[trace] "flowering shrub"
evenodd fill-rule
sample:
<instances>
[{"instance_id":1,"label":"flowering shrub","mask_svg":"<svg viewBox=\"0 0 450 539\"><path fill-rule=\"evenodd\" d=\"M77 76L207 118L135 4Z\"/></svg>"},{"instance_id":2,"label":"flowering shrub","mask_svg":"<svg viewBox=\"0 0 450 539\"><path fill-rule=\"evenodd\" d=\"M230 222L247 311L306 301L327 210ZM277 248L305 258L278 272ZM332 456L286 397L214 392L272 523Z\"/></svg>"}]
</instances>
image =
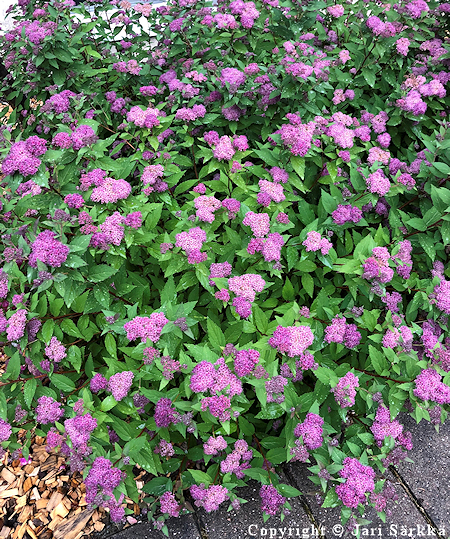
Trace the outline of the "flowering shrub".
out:
<instances>
[{"instance_id":1,"label":"flowering shrub","mask_svg":"<svg viewBox=\"0 0 450 539\"><path fill-rule=\"evenodd\" d=\"M405 458L413 443L397 417L402 410L438 425L446 419L450 396L450 268L447 261L450 248L450 161L448 3L404 0L394 5L363 1L334 5L321 1L276 0L219 2L218 7L202 0L174 0L166 6L91 1L93 13L69 0L51 0L38 9L25 0L14 11L18 25L1 38L5 66L10 70L2 91L17 106L0 135L2 167L1 218L0 333L7 360L0 384L0 440L4 449L28 456L32 432L47 437L47 444L67 455L72 471L83 471L89 504L106 506L115 522L124 518L123 497L138 498L132 470L137 463L154 477L144 486L155 527L164 528L165 518L186 512L186 502L211 512L226 503L239 509L239 488L252 478L261 482L261 505L266 517L290 510L289 499L300 491L281 482L274 467L293 461L308 462L317 487L325 494L324 507L342 506L342 521L355 525L368 502L383 513L388 498L395 498L383 475L386 467Z\"/></svg>"}]
</instances>

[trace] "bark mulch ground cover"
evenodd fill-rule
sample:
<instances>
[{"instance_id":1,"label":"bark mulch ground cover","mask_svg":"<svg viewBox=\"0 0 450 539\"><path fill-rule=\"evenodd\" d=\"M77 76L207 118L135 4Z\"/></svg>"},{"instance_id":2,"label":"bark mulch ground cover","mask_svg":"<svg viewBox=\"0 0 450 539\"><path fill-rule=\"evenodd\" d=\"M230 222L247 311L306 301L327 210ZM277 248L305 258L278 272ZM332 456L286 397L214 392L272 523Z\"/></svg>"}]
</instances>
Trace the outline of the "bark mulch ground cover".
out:
<instances>
[{"instance_id":1,"label":"bark mulch ground cover","mask_svg":"<svg viewBox=\"0 0 450 539\"><path fill-rule=\"evenodd\" d=\"M36 435L31 446L28 462L19 458L12 460L10 455L6 453L0 463L0 539L81 539L104 529L107 512L102 508L89 510L85 498L85 488L82 475L78 472L70 474L63 455L47 450L45 438ZM124 499L136 517L140 514L140 506L128 498ZM145 483L140 480L146 471L136 477L138 491ZM126 526L138 521L133 517L128 517Z\"/></svg>"}]
</instances>

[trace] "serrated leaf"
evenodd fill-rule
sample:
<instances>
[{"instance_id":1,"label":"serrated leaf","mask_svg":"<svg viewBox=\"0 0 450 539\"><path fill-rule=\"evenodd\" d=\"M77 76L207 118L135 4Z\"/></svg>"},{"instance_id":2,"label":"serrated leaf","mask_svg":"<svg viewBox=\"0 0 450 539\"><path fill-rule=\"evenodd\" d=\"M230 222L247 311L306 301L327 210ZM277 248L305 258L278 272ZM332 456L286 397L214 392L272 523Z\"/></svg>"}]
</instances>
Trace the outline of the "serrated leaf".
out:
<instances>
[{"instance_id":1,"label":"serrated leaf","mask_svg":"<svg viewBox=\"0 0 450 539\"><path fill-rule=\"evenodd\" d=\"M200 470L196 470L190 469L188 471L193 478L197 485L204 483L206 485L204 486L208 486L213 482L213 478L212 478L206 473Z\"/></svg>"},{"instance_id":2,"label":"serrated leaf","mask_svg":"<svg viewBox=\"0 0 450 539\"><path fill-rule=\"evenodd\" d=\"M33 378L29 380L28 379L24 386L24 399L26 404L28 408L31 408L31 404L37 388L37 379Z\"/></svg>"},{"instance_id":3,"label":"serrated leaf","mask_svg":"<svg viewBox=\"0 0 450 539\"><path fill-rule=\"evenodd\" d=\"M314 294L314 281L311 275L309 274L303 274L301 278L302 284L303 289L307 292L310 297L312 298Z\"/></svg>"},{"instance_id":4,"label":"serrated leaf","mask_svg":"<svg viewBox=\"0 0 450 539\"><path fill-rule=\"evenodd\" d=\"M111 357L116 358L117 358L117 346L116 341L114 337L111 333L108 333L105 338L105 345L106 349L111 356Z\"/></svg>"},{"instance_id":5,"label":"serrated leaf","mask_svg":"<svg viewBox=\"0 0 450 539\"><path fill-rule=\"evenodd\" d=\"M102 402L101 407L101 411L106 412L110 410L115 407L118 403L117 402L112 395L108 395Z\"/></svg>"},{"instance_id":6,"label":"serrated leaf","mask_svg":"<svg viewBox=\"0 0 450 539\"><path fill-rule=\"evenodd\" d=\"M432 237L427 235L421 234L419 234L419 242L421 246L430 259L434 262L436 254L436 251L435 242Z\"/></svg>"},{"instance_id":7,"label":"serrated leaf","mask_svg":"<svg viewBox=\"0 0 450 539\"><path fill-rule=\"evenodd\" d=\"M116 274L118 270L107 265L102 264L98 265L94 265L89 272L88 277L90 281L95 283L103 281L111 277Z\"/></svg>"},{"instance_id":8,"label":"serrated leaf","mask_svg":"<svg viewBox=\"0 0 450 539\"><path fill-rule=\"evenodd\" d=\"M226 342L223 332L212 320L208 319L207 322L208 339L212 346L216 349L220 349L225 346Z\"/></svg>"},{"instance_id":9,"label":"serrated leaf","mask_svg":"<svg viewBox=\"0 0 450 539\"><path fill-rule=\"evenodd\" d=\"M50 379L51 379L51 383L57 387L57 388L66 393L72 392L75 388L75 385L73 381L66 376L59 374L53 374Z\"/></svg>"},{"instance_id":10,"label":"serrated leaf","mask_svg":"<svg viewBox=\"0 0 450 539\"><path fill-rule=\"evenodd\" d=\"M282 289L282 297L287 301L291 301L294 299L295 295L295 291L293 286L291 282L287 276L286 280L284 285Z\"/></svg>"},{"instance_id":11,"label":"serrated leaf","mask_svg":"<svg viewBox=\"0 0 450 539\"><path fill-rule=\"evenodd\" d=\"M61 322L60 327L63 332L70 336L74 337L83 338L83 335L72 320L69 318L64 318Z\"/></svg>"},{"instance_id":12,"label":"serrated leaf","mask_svg":"<svg viewBox=\"0 0 450 539\"><path fill-rule=\"evenodd\" d=\"M296 497L301 495L301 492L293 486L285 484L278 484L276 487L277 491L282 495L288 498ZM269 462L271 459L268 458Z\"/></svg>"},{"instance_id":13,"label":"serrated leaf","mask_svg":"<svg viewBox=\"0 0 450 539\"><path fill-rule=\"evenodd\" d=\"M387 362L385 357L383 353L371 345L369 345L369 356L371 360L372 366L374 367L376 374L381 374L387 367Z\"/></svg>"}]
</instances>

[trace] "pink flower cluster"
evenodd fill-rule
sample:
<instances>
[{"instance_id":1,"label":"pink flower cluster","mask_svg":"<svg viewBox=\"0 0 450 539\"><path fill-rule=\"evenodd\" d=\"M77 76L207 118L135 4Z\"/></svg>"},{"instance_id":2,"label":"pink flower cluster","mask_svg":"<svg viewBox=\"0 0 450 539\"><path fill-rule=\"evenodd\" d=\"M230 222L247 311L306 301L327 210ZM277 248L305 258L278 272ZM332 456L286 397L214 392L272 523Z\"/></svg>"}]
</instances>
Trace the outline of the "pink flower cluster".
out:
<instances>
[{"instance_id":1,"label":"pink flower cluster","mask_svg":"<svg viewBox=\"0 0 450 539\"><path fill-rule=\"evenodd\" d=\"M336 492L343 503L347 507L356 509L360 503L365 505L366 499L366 494L375 490L374 478L375 480L375 471L369 466L365 466L355 458L348 457L343 460L344 468L338 473L341 477L346 479L345 483L340 483L336 488Z\"/></svg>"},{"instance_id":2,"label":"pink flower cluster","mask_svg":"<svg viewBox=\"0 0 450 539\"><path fill-rule=\"evenodd\" d=\"M371 428L375 440L378 446L381 447L386 437L391 436L396 442L396 446L400 445L409 450L412 450L412 444L410 436L403 434L403 426L396 420L391 421L389 409L382 405L380 405L377 410L376 416Z\"/></svg>"},{"instance_id":3,"label":"pink flower cluster","mask_svg":"<svg viewBox=\"0 0 450 539\"><path fill-rule=\"evenodd\" d=\"M282 202L285 198L283 186L281 184L262 179L259 182L260 191L257 196L257 202L265 207L269 206L272 200L276 203Z\"/></svg>"},{"instance_id":4,"label":"pink flower cluster","mask_svg":"<svg viewBox=\"0 0 450 539\"><path fill-rule=\"evenodd\" d=\"M355 375L355 374L349 371L345 376L341 378L335 387L330 390L334 395L336 401L340 406L341 408L345 408L353 406L355 402L356 388L359 387L359 379Z\"/></svg>"},{"instance_id":5,"label":"pink flower cluster","mask_svg":"<svg viewBox=\"0 0 450 539\"><path fill-rule=\"evenodd\" d=\"M366 259L363 265L363 278L369 280L374 280L383 284L391 281L394 275L394 271L389 265L390 256L388 250L384 247L377 247L372 250L373 256Z\"/></svg>"},{"instance_id":6,"label":"pink flower cluster","mask_svg":"<svg viewBox=\"0 0 450 539\"><path fill-rule=\"evenodd\" d=\"M133 59L132 59L127 62L123 61L122 61L115 63L112 65L112 69L113 69L120 73L128 73L134 75L139 75L139 74L143 67L139 66L139 65L137 61Z\"/></svg>"},{"instance_id":7,"label":"pink flower cluster","mask_svg":"<svg viewBox=\"0 0 450 539\"><path fill-rule=\"evenodd\" d=\"M354 324L347 324L345 317L336 316L332 321L331 325L327 326L325 329L325 342L329 343L333 342L338 343L343 343L347 348L352 349L359 345L361 338L361 333L357 330L357 326Z\"/></svg>"},{"instance_id":8,"label":"pink flower cluster","mask_svg":"<svg viewBox=\"0 0 450 539\"><path fill-rule=\"evenodd\" d=\"M148 317L137 317L123 325L127 333L127 339L131 341L140 338L144 344L148 338L154 343L158 342L163 328L169 321L162 312L154 312Z\"/></svg>"},{"instance_id":9,"label":"pink flower cluster","mask_svg":"<svg viewBox=\"0 0 450 539\"><path fill-rule=\"evenodd\" d=\"M405 352L411 351L412 347L413 336L411 330L407 326L403 325L398 328L394 328L393 330L388 329L383 337L382 343L383 347L389 348L393 349L400 345Z\"/></svg>"},{"instance_id":10,"label":"pink flower cluster","mask_svg":"<svg viewBox=\"0 0 450 539\"><path fill-rule=\"evenodd\" d=\"M27 320L27 309L19 309L12 314L9 318L6 324L7 338L8 342L13 342L18 340L24 337ZM4 332L5 326L5 321L4 316L2 322L2 328Z\"/></svg>"},{"instance_id":11,"label":"pink flower cluster","mask_svg":"<svg viewBox=\"0 0 450 539\"><path fill-rule=\"evenodd\" d=\"M182 108L178 109L175 115L175 119L181 120L185 122L191 122L197 120L195 119L204 118L206 114L206 108L202 105L195 105L191 108Z\"/></svg>"},{"instance_id":12,"label":"pink flower cluster","mask_svg":"<svg viewBox=\"0 0 450 539\"><path fill-rule=\"evenodd\" d=\"M54 238L58 235L50 230L46 230L40 233L39 233L31 247L31 252L29 256L28 262L31 267L37 267L37 260L38 260L52 267L60 267L66 260L70 250L69 246L63 244Z\"/></svg>"},{"instance_id":13,"label":"pink flower cluster","mask_svg":"<svg viewBox=\"0 0 450 539\"><path fill-rule=\"evenodd\" d=\"M225 459L220 464L221 473L234 473L238 479L244 479L245 476L243 470L251 468L250 461L253 456L252 450L248 448L248 444L244 439L239 439L235 442L233 451L227 455Z\"/></svg>"},{"instance_id":14,"label":"pink flower cluster","mask_svg":"<svg viewBox=\"0 0 450 539\"><path fill-rule=\"evenodd\" d=\"M207 253L200 251L207 238L206 232L199 227L195 227L186 232L186 231L176 234L176 247L179 247L184 250L188 257L188 263L194 264L203 262L207 260Z\"/></svg>"},{"instance_id":15,"label":"pink flower cluster","mask_svg":"<svg viewBox=\"0 0 450 539\"><path fill-rule=\"evenodd\" d=\"M111 519L115 522L120 522L124 516L125 510L119 506L124 496L123 493L117 502L113 492L119 485L126 475L124 472L114 467L110 460L104 457L96 457L88 474L85 480L86 492L86 500L88 504L102 505L107 506L110 510Z\"/></svg>"},{"instance_id":16,"label":"pink flower cluster","mask_svg":"<svg viewBox=\"0 0 450 539\"><path fill-rule=\"evenodd\" d=\"M46 146L47 141L36 136L31 136L26 140L13 143L8 154L4 159L2 163L2 171L4 175L10 175L17 171L24 176L34 175L38 170L41 163L38 157L44 154L47 150Z\"/></svg>"},{"instance_id":17,"label":"pink flower cluster","mask_svg":"<svg viewBox=\"0 0 450 539\"><path fill-rule=\"evenodd\" d=\"M215 456L221 451L226 449L228 445L224 438L220 435L215 437L210 436L206 443L203 444L204 453L207 455L211 455Z\"/></svg>"},{"instance_id":18,"label":"pink flower cluster","mask_svg":"<svg viewBox=\"0 0 450 539\"><path fill-rule=\"evenodd\" d=\"M422 371L416 378L415 383L414 395L425 401L432 401L441 404L450 404L450 387L443 383L441 379L441 376L435 369L429 368Z\"/></svg>"},{"instance_id":19,"label":"pink flower cluster","mask_svg":"<svg viewBox=\"0 0 450 539\"><path fill-rule=\"evenodd\" d=\"M124 371L115 374L110 377L108 383L107 389L111 391L112 395L116 401L120 401L127 396L131 387L134 376L134 373L130 371ZM155 314L162 314L160 313L152 313Z\"/></svg>"},{"instance_id":20,"label":"pink flower cluster","mask_svg":"<svg viewBox=\"0 0 450 539\"><path fill-rule=\"evenodd\" d=\"M77 151L84 147L90 146L96 143L98 139L98 137L90 126L86 125L80 125L72 132L71 136L72 146L75 151Z\"/></svg>"},{"instance_id":21,"label":"pink flower cluster","mask_svg":"<svg viewBox=\"0 0 450 539\"><path fill-rule=\"evenodd\" d=\"M446 314L450 314L450 282L442 278L440 282L434 289L434 293L436 296L436 305L438 309L446 313Z\"/></svg>"},{"instance_id":22,"label":"pink flower cluster","mask_svg":"<svg viewBox=\"0 0 450 539\"><path fill-rule=\"evenodd\" d=\"M281 139L285 146L290 147L291 155L300 156L305 156L311 147L313 136L317 126L316 122L310 122L306 124L299 123L294 120L297 123L283 124L279 132Z\"/></svg>"},{"instance_id":23,"label":"pink flower cluster","mask_svg":"<svg viewBox=\"0 0 450 539\"><path fill-rule=\"evenodd\" d=\"M332 217L335 223L339 225L342 225L348 222L358 223L362 219L363 215L362 211L358 207L350 205L343 205L339 204L336 210L332 211Z\"/></svg>"},{"instance_id":24,"label":"pink flower cluster","mask_svg":"<svg viewBox=\"0 0 450 539\"><path fill-rule=\"evenodd\" d=\"M48 358L56 363L61 362L67 355L66 348L56 337L52 337L49 343L45 348L45 353Z\"/></svg>"},{"instance_id":25,"label":"pink flower cluster","mask_svg":"<svg viewBox=\"0 0 450 539\"><path fill-rule=\"evenodd\" d=\"M203 507L208 513L218 509L218 507L229 497L228 490L223 485L212 485L207 489L204 484L201 485L192 485L190 488L190 493L192 496L197 507Z\"/></svg>"},{"instance_id":26,"label":"pink flower cluster","mask_svg":"<svg viewBox=\"0 0 450 539\"><path fill-rule=\"evenodd\" d=\"M229 396L240 395L242 392L242 382L231 371L225 362L224 358L219 358L214 364L204 360L197 364L192 371L190 383L190 389L196 393L205 392L209 391L212 395L217 394L223 391Z\"/></svg>"},{"instance_id":27,"label":"pink flower cluster","mask_svg":"<svg viewBox=\"0 0 450 539\"><path fill-rule=\"evenodd\" d=\"M131 192L131 185L123 179L116 180L112 178L106 177L100 182L96 184L98 186L93 189L91 196L92 202L109 203L115 203L119 200L128 198Z\"/></svg>"},{"instance_id":28,"label":"pink flower cluster","mask_svg":"<svg viewBox=\"0 0 450 539\"><path fill-rule=\"evenodd\" d=\"M150 107L144 110L139 106L133 106L127 114L127 120L135 125L139 127L144 127L149 128L158 127L160 124L159 117L163 116L162 112L159 109Z\"/></svg>"},{"instance_id":29,"label":"pink flower cluster","mask_svg":"<svg viewBox=\"0 0 450 539\"><path fill-rule=\"evenodd\" d=\"M160 508L162 513L168 515L172 517L178 517L182 506L177 502L173 493L171 492L165 492L160 499ZM151 7L151 3L147 6Z\"/></svg>"},{"instance_id":30,"label":"pink flower cluster","mask_svg":"<svg viewBox=\"0 0 450 539\"><path fill-rule=\"evenodd\" d=\"M279 494L275 487L272 485L263 485L260 490L261 504L261 510L269 515L274 516L277 514L280 509L286 502L286 498Z\"/></svg>"},{"instance_id":31,"label":"pink flower cluster","mask_svg":"<svg viewBox=\"0 0 450 539\"><path fill-rule=\"evenodd\" d=\"M377 171L369 175L366 180L367 186L370 192L382 196L386 195L389 191L391 186L389 179L384 175L383 169L378 169Z\"/></svg>"},{"instance_id":32,"label":"pink flower cluster","mask_svg":"<svg viewBox=\"0 0 450 539\"><path fill-rule=\"evenodd\" d=\"M266 239L260 238L255 238L251 239L247 248L247 252L250 254L255 254L256 252L260 252L263 254L265 261L269 262L274 261L278 262L281 258L281 248L284 246L285 242L284 238L278 233L270 233Z\"/></svg>"},{"instance_id":33,"label":"pink flower cluster","mask_svg":"<svg viewBox=\"0 0 450 539\"><path fill-rule=\"evenodd\" d=\"M323 430L322 426L324 422L323 418L316 414L312 413L307 413L306 417L303 423L298 423L294 430L294 435L297 439L295 442L296 447L291 449L290 452L293 456L292 461L298 461L306 462L304 457L308 458L308 450L312 450L320 448L323 442Z\"/></svg>"},{"instance_id":34,"label":"pink flower cluster","mask_svg":"<svg viewBox=\"0 0 450 539\"><path fill-rule=\"evenodd\" d=\"M143 190L143 193L147 195L154 191L159 192L165 192L168 188L168 184L161 179L164 175L164 167L159 164L155 165L150 165L144 168L141 178L143 185L146 186Z\"/></svg>"},{"instance_id":35,"label":"pink flower cluster","mask_svg":"<svg viewBox=\"0 0 450 539\"><path fill-rule=\"evenodd\" d=\"M390 257L396 262L396 270L399 276L405 279L409 279L412 268L412 257L411 259L412 247L410 240L405 240L398 243L398 253Z\"/></svg>"},{"instance_id":36,"label":"pink flower cluster","mask_svg":"<svg viewBox=\"0 0 450 539\"><path fill-rule=\"evenodd\" d=\"M180 416L172 405L172 401L167 398L160 398L156 404L155 409L154 416L155 422L157 427L169 427L171 423L175 424L179 422Z\"/></svg>"},{"instance_id":37,"label":"pink flower cluster","mask_svg":"<svg viewBox=\"0 0 450 539\"><path fill-rule=\"evenodd\" d=\"M253 371L255 367L259 362L260 354L257 350L250 349L248 350L243 350L236 352L234 360L234 369L237 376L242 377L250 375Z\"/></svg>"},{"instance_id":38,"label":"pink flower cluster","mask_svg":"<svg viewBox=\"0 0 450 539\"><path fill-rule=\"evenodd\" d=\"M222 202L213 196L201 195L197 198L196 198L194 203L196 210L196 215L199 220L205 222L211 223L215 220L214 212L222 207Z\"/></svg>"},{"instance_id":39,"label":"pink flower cluster","mask_svg":"<svg viewBox=\"0 0 450 539\"><path fill-rule=\"evenodd\" d=\"M270 229L270 216L266 213L255 213L251 211L247 212L242 222L246 226L250 226L253 234L256 238L262 238L268 234Z\"/></svg>"},{"instance_id":40,"label":"pink flower cluster","mask_svg":"<svg viewBox=\"0 0 450 539\"><path fill-rule=\"evenodd\" d=\"M210 267L209 284L213 287L215 283L211 279L218 278L226 278L231 274L232 268L231 264L228 262L224 262L222 263L212 263Z\"/></svg>"},{"instance_id":41,"label":"pink flower cluster","mask_svg":"<svg viewBox=\"0 0 450 539\"><path fill-rule=\"evenodd\" d=\"M327 255L329 251L332 247L332 243L326 238L322 238L320 233L315 231L311 231L307 233L307 238L302 243L306 248L306 252L312 251L314 252L320 250L323 255Z\"/></svg>"},{"instance_id":42,"label":"pink flower cluster","mask_svg":"<svg viewBox=\"0 0 450 539\"><path fill-rule=\"evenodd\" d=\"M305 351L314 341L314 337L310 327L308 326L296 326L284 327L279 325L274 332L272 337L269 338L268 343L271 347L276 348L281 353L285 353L290 357L301 356Z\"/></svg>"}]
</instances>

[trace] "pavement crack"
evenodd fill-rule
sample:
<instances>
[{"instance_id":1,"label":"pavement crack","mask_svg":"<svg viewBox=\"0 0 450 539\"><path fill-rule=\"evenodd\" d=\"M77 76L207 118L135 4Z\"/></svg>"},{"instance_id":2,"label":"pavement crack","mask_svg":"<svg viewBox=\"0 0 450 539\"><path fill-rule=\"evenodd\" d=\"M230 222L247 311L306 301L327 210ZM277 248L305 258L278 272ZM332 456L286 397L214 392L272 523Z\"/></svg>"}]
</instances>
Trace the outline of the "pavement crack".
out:
<instances>
[{"instance_id":1,"label":"pavement crack","mask_svg":"<svg viewBox=\"0 0 450 539\"><path fill-rule=\"evenodd\" d=\"M439 528L428 513L414 493L405 480L394 466L390 464L389 469L401 486L416 508L421 514L424 519L427 523L433 530L436 536L442 539L446 538L439 532Z\"/></svg>"},{"instance_id":2,"label":"pavement crack","mask_svg":"<svg viewBox=\"0 0 450 539\"><path fill-rule=\"evenodd\" d=\"M192 514L195 523L201 538L202 539L209 539L209 537L206 529L203 523L200 515L195 511Z\"/></svg>"},{"instance_id":3,"label":"pavement crack","mask_svg":"<svg viewBox=\"0 0 450 539\"><path fill-rule=\"evenodd\" d=\"M311 523L315 528L317 532L317 536L315 537L322 539L327 539L322 533L323 529L317 521L313 513L306 497L303 493L299 497L302 506ZM297 482L294 476L290 472L289 467L283 467L283 470L292 485L294 485L297 489L301 491L300 485Z\"/></svg>"}]
</instances>

